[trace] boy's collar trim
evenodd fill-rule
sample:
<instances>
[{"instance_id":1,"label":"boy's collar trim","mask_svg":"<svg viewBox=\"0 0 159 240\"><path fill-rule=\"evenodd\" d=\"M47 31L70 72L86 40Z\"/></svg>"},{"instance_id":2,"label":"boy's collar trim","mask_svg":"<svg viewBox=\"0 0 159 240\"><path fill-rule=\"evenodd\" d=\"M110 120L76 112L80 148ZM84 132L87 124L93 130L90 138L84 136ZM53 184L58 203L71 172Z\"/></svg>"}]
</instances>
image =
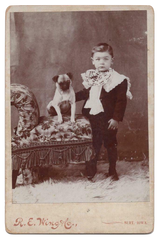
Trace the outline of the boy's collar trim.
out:
<instances>
[{"instance_id":1,"label":"boy's collar trim","mask_svg":"<svg viewBox=\"0 0 159 240\"><path fill-rule=\"evenodd\" d=\"M128 84L127 91L127 93L126 94L129 99L132 99L132 95L130 91L131 84L129 78L125 76L120 74L114 70L110 68L109 71L103 73L99 72L96 70L92 69L88 70L84 73L81 74L83 81L83 83L82 83L86 89L87 89L93 86L97 86L102 85L102 86L106 92L110 92L112 90L117 86L120 84L126 79Z\"/></svg>"}]
</instances>

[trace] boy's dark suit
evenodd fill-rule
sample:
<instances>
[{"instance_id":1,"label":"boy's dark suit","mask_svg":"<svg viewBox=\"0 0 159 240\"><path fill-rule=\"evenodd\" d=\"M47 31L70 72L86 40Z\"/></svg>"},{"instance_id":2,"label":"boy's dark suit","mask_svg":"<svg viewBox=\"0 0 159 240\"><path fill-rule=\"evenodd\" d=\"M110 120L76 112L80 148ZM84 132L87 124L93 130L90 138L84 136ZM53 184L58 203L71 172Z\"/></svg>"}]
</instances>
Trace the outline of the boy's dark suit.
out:
<instances>
[{"instance_id":1,"label":"boy's dark suit","mask_svg":"<svg viewBox=\"0 0 159 240\"><path fill-rule=\"evenodd\" d=\"M123 120L127 102L127 98L126 94L127 90L127 81L126 79L109 92L107 92L103 89L102 89L100 97L104 110L104 112L102 112L96 115L90 115L89 113L90 109L88 109L84 108L85 103L84 104L82 110L83 115L85 115L90 121L91 126L93 135L93 147L95 151L96 154L94 159L95 165L98 158L99 152L102 145L102 142L104 142L104 145L107 149L108 156L109 162L109 175L114 175L116 172L115 167L116 169L117 151L117 142L116 138L117 130L109 130L108 127L109 126L108 122L111 118L119 122ZM89 97L89 94L90 88L88 89L83 89L83 90L76 93L76 101L85 100L85 102L86 102Z\"/></svg>"}]
</instances>

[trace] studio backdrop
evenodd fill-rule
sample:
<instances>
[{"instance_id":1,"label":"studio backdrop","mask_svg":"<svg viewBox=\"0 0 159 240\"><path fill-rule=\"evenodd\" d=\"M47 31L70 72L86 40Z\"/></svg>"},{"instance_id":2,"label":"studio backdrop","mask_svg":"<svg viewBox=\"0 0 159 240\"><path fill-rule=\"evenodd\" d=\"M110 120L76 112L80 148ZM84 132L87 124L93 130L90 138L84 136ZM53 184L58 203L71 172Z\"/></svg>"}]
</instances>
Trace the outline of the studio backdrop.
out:
<instances>
[{"instance_id":1,"label":"studio backdrop","mask_svg":"<svg viewBox=\"0 0 159 240\"><path fill-rule=\"evenodd\" d=\"M11 74L11 83L19 83L28 86L36 97L39 107L41 116L48 115L46 107L49 102L53 97L55 90L55 85L52 80L53 76L69 72L73 73L73 86L76 92L83 88L82 83L81 74L87 70L93 68L91 61L91 50L93 46L99 43L105 42L111 45L114 51L114 61L113 68L120 73L125 75L131 79L131 91L133 95L133 99L128 101L124 119L119 128L118 137L118 144L119 158L128 158L131 160L140 160L148 157L148 136L147 81L147 20L146 11L114 11L92 12L84 11L82 12L57 12L45 13L47 12L27 13L11 13L11 46L10 44L11 56L10 68ZM16 108L12 107L12 129L16 126L18 119L18 113ZM76 112L81 113L83 102L77 103Z\"/></svg>"}]
</instances>

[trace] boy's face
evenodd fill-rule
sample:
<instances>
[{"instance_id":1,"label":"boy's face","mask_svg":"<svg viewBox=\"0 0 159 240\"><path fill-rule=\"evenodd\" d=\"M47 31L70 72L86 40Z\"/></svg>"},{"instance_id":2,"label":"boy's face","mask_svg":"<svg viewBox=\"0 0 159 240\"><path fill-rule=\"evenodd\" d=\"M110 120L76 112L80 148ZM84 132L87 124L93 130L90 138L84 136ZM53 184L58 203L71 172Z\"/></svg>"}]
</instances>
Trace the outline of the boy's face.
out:
<instances>
[{"instance_id":1,"label":"boy's face","mask_svg":"<svg viewBox=\"0 0 159 240\"><path fill-rule=\"evenodd\" d=\"M110 56L109 52L98 52L94 53L94 54L92 58L92 63L98 71L103 72L107 71L107 69L108 71L113 61L113 59L111 55Z\"/></svg>"}]
</instances>

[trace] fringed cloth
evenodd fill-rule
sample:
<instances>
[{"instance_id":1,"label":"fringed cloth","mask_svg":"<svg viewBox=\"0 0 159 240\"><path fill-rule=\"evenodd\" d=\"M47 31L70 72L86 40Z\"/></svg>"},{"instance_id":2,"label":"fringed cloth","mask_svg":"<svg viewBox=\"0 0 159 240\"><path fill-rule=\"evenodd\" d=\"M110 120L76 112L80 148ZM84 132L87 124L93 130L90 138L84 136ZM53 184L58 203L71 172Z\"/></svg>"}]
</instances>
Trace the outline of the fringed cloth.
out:
<instances>
[{"instance_id":1,"label":"fringed cloth","mask_svg":"<svg viewBox=\"0 0 159 240\"><path fill-rule=\"evenodd\" d=\"M81 141L79 140L80 141L64 142L48 144L31 145L28 147L19 148L13 151L12 152L12 169L15 170L19 170L23 165L23 168L31 168L29 169L36 167L49 167L55 165L66 165L70 163L76 163L88 161L90 160L90 156L92 151L92 141L90 140Z\"/></svg>"}]
</instances>

